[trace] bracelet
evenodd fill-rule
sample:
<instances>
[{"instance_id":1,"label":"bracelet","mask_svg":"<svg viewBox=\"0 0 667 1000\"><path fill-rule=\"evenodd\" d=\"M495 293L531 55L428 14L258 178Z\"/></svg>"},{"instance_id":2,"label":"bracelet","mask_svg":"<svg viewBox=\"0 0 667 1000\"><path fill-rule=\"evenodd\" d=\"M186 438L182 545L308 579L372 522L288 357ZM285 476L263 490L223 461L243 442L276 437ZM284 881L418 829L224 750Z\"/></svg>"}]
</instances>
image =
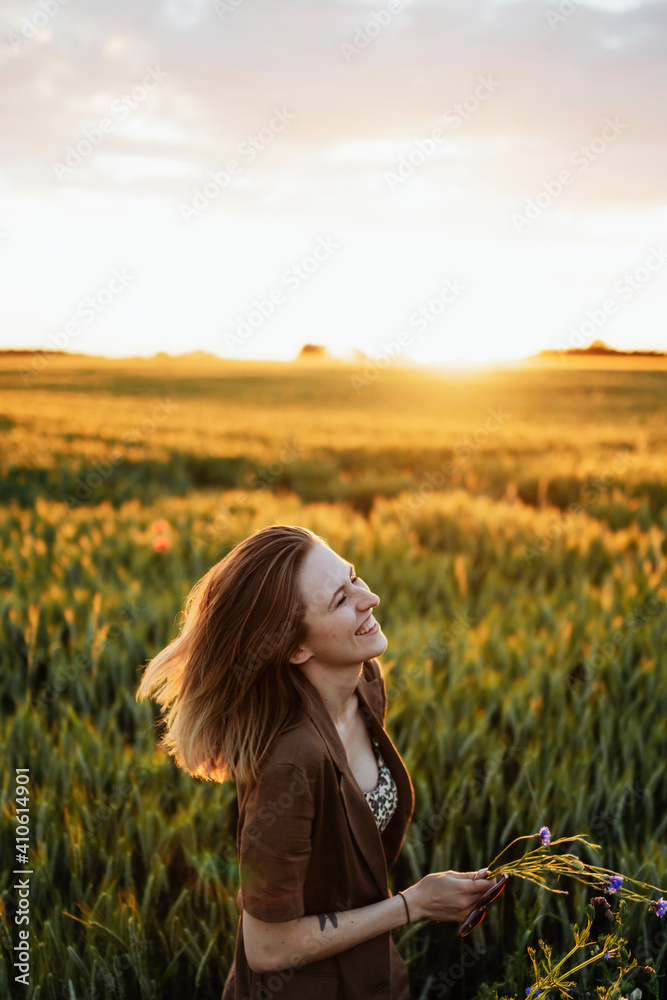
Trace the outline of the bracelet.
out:
<instances>
[{"instance_id":1,"label":"bracelet","mask_svg":"<svg viewBox=\"0 0 667 1000\"><path fill-rule=\"evenodd\" d=\"M408 925L411 923L409 911L406 899L405 898L402 891L398 891L397 895L400 895L403 900L403 902L405 906L407 917L407 921Z\"/></svg>"}]
</instances>

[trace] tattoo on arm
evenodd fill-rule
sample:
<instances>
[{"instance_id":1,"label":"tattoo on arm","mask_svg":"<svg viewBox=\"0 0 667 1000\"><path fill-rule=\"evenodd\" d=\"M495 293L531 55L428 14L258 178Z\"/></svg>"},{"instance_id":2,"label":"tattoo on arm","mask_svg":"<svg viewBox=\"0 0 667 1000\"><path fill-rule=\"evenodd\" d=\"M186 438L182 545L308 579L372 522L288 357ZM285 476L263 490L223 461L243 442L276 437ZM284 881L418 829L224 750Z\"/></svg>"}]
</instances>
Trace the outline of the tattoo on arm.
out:
<instances>
[{"instance_id":1,"label":"tattoo on arm","mask_svg":"<svg viewBox=\"0 0 667 1000\"><path fill-rule=\"evenodd\" d=\"M324 932L327 919L331 921L333 927L337 929L338 923L337 916L334 912L329 914L319 914L318 917L320 924L320 930Z\"/></svg>"}]
</instances>

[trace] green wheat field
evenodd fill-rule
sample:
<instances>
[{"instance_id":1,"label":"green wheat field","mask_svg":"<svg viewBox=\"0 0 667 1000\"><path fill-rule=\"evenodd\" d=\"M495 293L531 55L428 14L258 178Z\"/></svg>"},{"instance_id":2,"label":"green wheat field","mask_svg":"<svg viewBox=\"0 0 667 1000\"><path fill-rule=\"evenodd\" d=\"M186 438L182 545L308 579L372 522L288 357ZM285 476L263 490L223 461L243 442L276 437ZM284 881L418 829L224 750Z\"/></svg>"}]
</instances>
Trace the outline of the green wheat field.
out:
<instances>
[{"instance_id":1,"label":"green wheat field","mask_svg":"<svg viewBox=\"0 0 667 1000\"><path fill-rule=\"evenodd\" d=\"M111 361L60 355L36 367L25 356L0 357L0 678L2 751L0 995L58 1000L218 999L232 958L237 919L236 789L189 778L158 750L158 707L134 698L143 665L174 636L183 599L200 576L252 530L275 522L307 525L350 561L381 599L378 615L389 644L381 660L389 698L387 727L413 778L417 809L391 883L395 892L432 871L479 869L515 837L549 826L554 838L583 833L600 847L585 859L667 890L667 366L531 365L451 373L389 367L374 373L337 364L209 362L203 359ZM591 892L579 883L561 881L562 896L515 879L465 943L451 923L424 922L392 932L410 970L413 998L523 998L534 978L528 950L543 940L556 959L570 950ZM615 996L667 995L667 925L642 904L629 903L622 931L633 954L659 976L635 969ZM15 768L29 768L29 986L14 982L18 919ZM575 999L607 995L614 964L600 960L576 975Z\"/></svg>"}]
</instances>

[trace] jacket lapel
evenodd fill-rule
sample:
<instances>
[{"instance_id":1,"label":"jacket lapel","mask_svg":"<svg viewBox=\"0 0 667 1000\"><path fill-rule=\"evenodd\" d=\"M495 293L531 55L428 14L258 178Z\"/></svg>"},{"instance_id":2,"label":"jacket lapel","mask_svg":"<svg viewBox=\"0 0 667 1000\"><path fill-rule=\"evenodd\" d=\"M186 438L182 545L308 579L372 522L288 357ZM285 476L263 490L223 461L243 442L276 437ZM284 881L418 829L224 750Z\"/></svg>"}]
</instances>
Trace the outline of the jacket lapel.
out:
<instances>
[{"instance_id":1,"label":"jacket lapel","mask_svg":"<svg viewBox=\"0 0 667 1000\"><path fill-rule=\"evenodd\" d=\"M355 841L373 875L383 896L388 896L388 878L384 847L374 817L350 768L345 750L337 730L317 690L313 686L313 709L308 714L320 734L339 773L338 779L349 826ZM382 728L364 696L363 689L366 683L362 677L357 688L359 699L371 719L371 724L375 723L374 732ZM380 745L384 748L384 739ZM384 737L388 739L383 730Z\"/></svg>"},{"instance_id":2,"label":"jacket lapel","mask_svg":"<svg viewBox=\"0 0 667 1000\"><path fill-rule=\"evenodd\" d=\"M372 732L378 742L381 753L396 783L398 799L396 811L381 835L386 861L387 869L392 868L400 852L409 822L413 814L415 802L414 789L407 769L403 761L377 715L366 705L366 714L370 721ZM365 703L364 692L360 684L357 692L363 708Z\"/></svg>"}]
</instances>

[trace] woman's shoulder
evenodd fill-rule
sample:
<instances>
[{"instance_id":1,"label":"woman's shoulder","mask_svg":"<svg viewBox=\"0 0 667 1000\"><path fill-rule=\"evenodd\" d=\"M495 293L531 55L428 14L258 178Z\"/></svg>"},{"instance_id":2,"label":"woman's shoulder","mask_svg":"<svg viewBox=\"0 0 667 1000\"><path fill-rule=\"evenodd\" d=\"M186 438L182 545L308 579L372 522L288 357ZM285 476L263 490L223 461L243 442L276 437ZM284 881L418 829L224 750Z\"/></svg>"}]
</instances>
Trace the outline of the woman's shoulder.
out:
<instances>
[{"instance_id":1,"label":"woman's shoulder","mask_svg":"<svg viewBox=\"0 0 667 1000\"><path fill-rule=\"evenodd\" d=\"M326 749L322 742L319 732L307 714L298 724L284 731L274 738L266 758L266 763L274 767L282 765L288 765L309 772L319 769L322 761L326 755Z\"/></svg>"}]
</instances>

